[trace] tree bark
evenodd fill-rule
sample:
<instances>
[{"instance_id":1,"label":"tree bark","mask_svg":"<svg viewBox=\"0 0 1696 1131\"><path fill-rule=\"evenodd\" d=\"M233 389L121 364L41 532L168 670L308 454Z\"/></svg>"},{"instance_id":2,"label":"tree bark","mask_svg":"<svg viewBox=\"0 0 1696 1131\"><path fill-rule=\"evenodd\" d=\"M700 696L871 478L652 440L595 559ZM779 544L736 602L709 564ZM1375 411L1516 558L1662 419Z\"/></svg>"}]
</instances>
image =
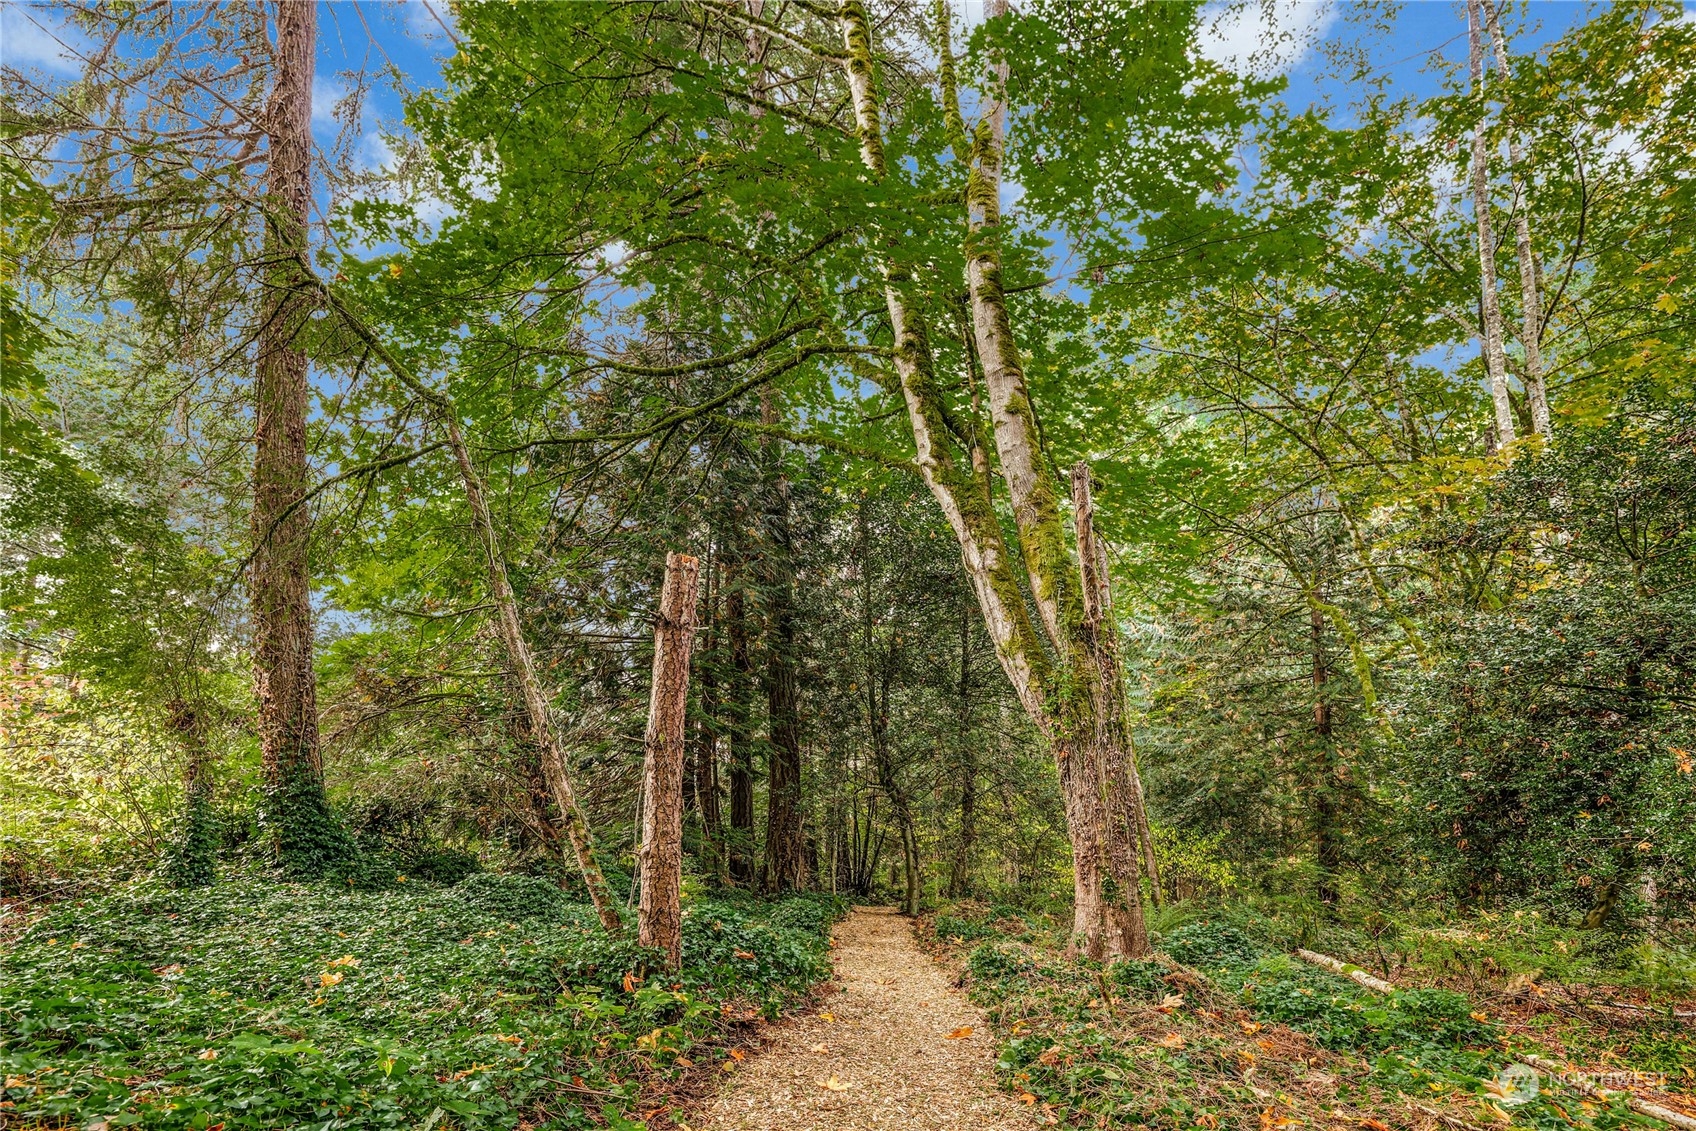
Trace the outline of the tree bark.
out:
<instances>
[{"instance_id":1,"label":"tree bark","mask_svg":"<svg viewBox=\"0 0 1696 1131\"><path fill-rule=\"evenodd\" d=\"M681 900L683 780L690 655L695 625L698 559L674 552L668 554L656 626L648 722L644 742L643 813L643 842L639 857L638 941L642 945L665 951L669 970L679 968L681 957Z\"/></svg>"},{"instance_id":2,"label":"tree bark","mask_svg":"<svg viewBox=\"0 0 1696 1131\"><path fill-rule=\"evenodd\" d=\"M249 575L255 677L268 830L275 859L293 874L317 875L352 855L352 844L330 813L324 792L315 697L313 617L310 602L310 510L303 504L309 476L307 461L308 359L294 343L312 304L292 264L306 254L312 175L311 105L315 50L315 5L309 0L279 0L275 6L274 80L263 118L269 149L265 188L266 258L273 265L264 283L255 380L255 455L251 525L255 545Z\"/></svg>"},{"instance_id":3,"label":"tree bark","mask_svg":"<svg viewBox=\"0 0 1696 1131\"><path fill-rule=\"evenodd\" d=\"M715 662L704 663L699 682L701 687L689 800L701 819L707 868L722 885L727 879L723 849L722 810L718 782L718 737L719 715L718 676ZM709 557L708 574L708 641L705 650L710 660L717 661L718 635L718 613L717 560Z\"/></svg>"},{"instance_id":4,"label":"tree bark","mask_svg":"<svg viewBox=\"0 0 1696 1131\"><path fill-rule=\"evenodd\" d=\"M1135 898L1127 898L1126 919L1135 954L1146 953L1149 944L1141 906L1141 876L1147 874L1154 902L1159 903L1160 879L1140 776L1136 766L1124 686L1124 675L1111 598L1111 583L1106 548L1095 531L1091 474L1088 465L1081 461L1072 468L1071 485L1083 601L1083 629L1097 677L1092 691L1096 740L1102 752L1102 772L1115 853L1129 856L1117 873L1137 881Z\"/></svg>"},{"instance_id":5,"label":"tree bark","mask_svg":"<svg viewBox=\"0 0 1696 1131\"><path fill-rule=\"evenodd\" d=\"M1504 447L1516 439L1516 428L1507 380L1503 340L1503 320L1498 299L1494 242L1490 212L1487 123L1484 91L1481 5L1486 0L1468 0L1469 62L1473 96L1478 101L1478 120L1473 132L1471 172L1480 268L1481 296L1481 329L1484 359L1491 389L1497 440Z\"/></svg>"},{"instance_id":6,"label":"tree bark","mask_svg":"<svg viewBox=\"0 0 1696 1131\"><path fill-rule=\"evenodd\" d=\"M959 760L957 770L960 783L959 828L952 860L948 889L949 898L960 898L972 890L971 876L976 836L976 789L977 765L971 734L970 607L962 604L960 624L960 675L958 689L959 712L957 717Z\"/></svg>"},{"instance_id":7,"label":"tree bark","mask_svg":"<svg viewBox=\"0 0 1696 1131\"><path fill-rule=\"evenodd\" d=\"M1517 131L1509 130L1509 168L1510 180L1517 206L1515 213L1516 254L1521 282L1522 312L1521 338L1524 355L1523 376L1534 434L1548 437L1551 432L1550 412L1540 350L1542 317L1537 265L1531 240L1529 218L1530 204L1525 182L1519 177L1522 153ZM1509 75L1505 38L1492 0L1480 0L1492 43L1499 81L1505 85ZM1504 121L1507 116L1507 102L1504 94Z\"/></svg>"},{"instance_id":8,"label":"tree bark","mask_svg":"<svg viewBox=\"0 0 1696 1131\"><path fill-rule=\"evenodd\" d=\"M961 545L962 558L1002 666L1024 708L1048 738L1058 768L1074 859L1074 948L1098 958L1126 954L1135 942L1127 898L1140 899L1136 877L1125 872L1135 853L1114 852L1102 788L1101 751L1091 739L1097 724L1087 695L1072 694L1078 664L1089 662L1079 630L1079 576L1067 546L1055 480L1040 452L1034 418L1001 287L998 239L1000 162L1006 110L998 88L992 92L974 143L967 194L969 208L968 279L975 342L983 367L1001 472L1007 483L1034 604L1065 671L1056 673L1028 616L992 502L988 477L956 458L942 424L947 416L922 316L905 301L903 275L884 264L886 302L896 342L895 361L917 450L916 463ZM874 81L869 22L860 0L847 0L840 10L847 74L865 166L876 180L887 174ZM1005 0L996 0L990 18L1006 13Z\"/></svg>"},{"instance_id":9,"label":"tree bark","mask_svg":"<svg viewBox=\"0 0 1696 1131\"><path fill-rule=\"evenodd\" d=\"M726 627L731 656L731 673L725 701L726 728L728 732L730 833L728 847L728 871L733 883L751 887L754 880L754 852L755 838L750 694L753 676L749 642L744 578L733 572L727 579L730 584L725 597ZM740 567L739 556L734 567L727 563L730 570Z\"/></svg>"},{"instance_id":10,"label":"tree bark","mask_svg":"<svg viewBox=\"0 0 1696 1131\"><path fill-rule=\"evenodd\" d=\"M801 890L806 882L805 846L802 824L801 740L795 667L797 639L793 593L793 549L790 528L790 495L788 481L781 471L779 442L768 436L761 441L766 467L766 544L762 559L762 589L767 607L766 684L769 732L767 830L765 848L764 887L769 892ZM778 423L768 387L762 408L763 422L769 427Z\"/></svg>"}]
</instances>

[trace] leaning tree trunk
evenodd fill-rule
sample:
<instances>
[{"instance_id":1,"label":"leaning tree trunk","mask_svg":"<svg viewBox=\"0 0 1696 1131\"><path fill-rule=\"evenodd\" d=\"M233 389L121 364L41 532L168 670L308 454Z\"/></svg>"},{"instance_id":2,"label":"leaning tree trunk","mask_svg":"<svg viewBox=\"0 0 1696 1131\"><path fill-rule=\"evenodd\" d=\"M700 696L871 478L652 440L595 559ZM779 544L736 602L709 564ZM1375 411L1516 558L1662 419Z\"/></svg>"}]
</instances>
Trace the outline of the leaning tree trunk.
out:
<instances>
[{"instance_id":1,"label":"leaning tree trunk","mask_svg":"<svg viewBox=\"0 0 1696 1131\"><path fill-rule=\"evenodd\" d=\"M265 795L265 821L275 859L291 874L317 876L353 854L352 843L330 812L323 787L315 697L313 616L310 604L310 513L304 503L309 475L307 462L308 360L295 341L312 306L293 264L306 254L312 176L311 108L315 44L315 5L309 0L278 0L275 16L274 81L263 119L269 147L265 202L266 259L272 266L264 283L261 327L257 338L252 529L254 544L249 578L255 675Z\"/></svg>"},{"instance_id":2,"label":"leaning tree trunk","mask_svg":"<svg viewBox=\"0 0 1696 1131\"><path fill-rule=\"evenodd\" d=\"M496 618L496 626L537 745L542 770L600 922L609 933L621 930L621 917L594 855L592 834L578 802L563 751L557 737L529 646L523 635L515 596L510 583L482 478L471 458L452 399L425 386L385 343L333 290L316 283L305 261L299 263L304 279L313 280L329 307L398 381L435 410L458 468L472 520L484 556Z\"/></svg>"},{"instance_id":3,"label":"leaning tree trunk","mask_svg":"<svg viewBox=\"0 0 1696 1131\"><path fill-rule=\"evenodd\" d=\"M1467 0L1470 42L1469 61L1473 95L1478 103L1478 118L1473 132L1471 168L1472 190L1476 221L1481 287L1481 327L1484 357L1494 406L1494 417L1498 442L1505 447L1516 439L1516 429L1507 380L1503 340L1503 323L1497 288L1494 240L1491 223L1488 164L1487 114L1485 108L1480 5L1489 0Z\"/></svg>"},{"instance_id":4,"label":"leaning tree trunk","mask_svg":"<svg viewBox=\"0 0 1696 1131\"><path fill-rule=\"evenodd\" d=\"M639 856L638 943L666 952L668 969L677 969L681 959L682 812L686 722L690 656L695 619L698 560L691 556L670 552L657 617L648 722L644 743L643 810L643 841Z\"/></svg>"},{"instance_id":5,"label":"leaning tree trunk","mask_svg":"<svg viewBox=\"0 0 1696 1131\"><path fill-rule=\"evenodd\" d=\"M1523 377L1534 433L1548 437L1551 433L1550 412L1541 356L1542 315L1537 266L1530 233L1528 182L1521 177L1522 153L1517 130L1509 130L1509 167L1510 181L1517 204L1515 215L1516 255L1521 282L1522 316L1521 340L1524 352ZM1499 82L1506 86L1509 73L1505 38L1492 0L1480 0L1491 38ZM1507 103L1504 95L1504 120L1507 115Z\"/></svg>"}]
</instances>

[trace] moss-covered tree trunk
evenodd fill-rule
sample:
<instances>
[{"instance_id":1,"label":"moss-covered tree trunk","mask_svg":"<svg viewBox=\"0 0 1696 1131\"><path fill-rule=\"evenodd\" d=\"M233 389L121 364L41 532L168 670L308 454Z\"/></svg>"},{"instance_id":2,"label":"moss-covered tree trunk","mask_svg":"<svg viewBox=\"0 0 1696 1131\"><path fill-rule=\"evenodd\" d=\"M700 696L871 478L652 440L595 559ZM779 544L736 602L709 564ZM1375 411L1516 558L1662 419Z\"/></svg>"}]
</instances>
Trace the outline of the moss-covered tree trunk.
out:
<instances>
[{"instance_id":1,"label":"moss-covered tree trunk","mask_svg":"<svg viewBox=\"0 0 1696 1131\"><path fill-rule=\"evenodd\" d=\"M269 151L264 196L266 260L273 265L264 284L255 376L255 456L251 523L254 545L249 575L254 665L265 794L264 820L273 856L288 873L318 877L352 856L353 845L329 810L323 784L315 694L313 617L310 602L310 511L304 504L309 475L307 461L308 359L296 341L313 304L293 265L305 254L312 181L311 109L315 43L315 5L308 0L281 0L276 4L272 87L263 118Z\"/></svg>"},{"instance_id":2,"label":"moss-covered tree trunk","mask_svg":"<svg viewBox=\"0 0 1696 1131\"><path fill-rule=\"evenodd\" d=\"M885 296L896 344L895 361L917 450L915 461L960 543L962 559L1002 666L1026 711L1048 739L1058 768L1074 859L1074 949L1098 958L1142 953L1146 947L1134 925L1140 918L1140 882L1135 845L1109 816L1111 801L1106 785L1112 766L1129 755L1110 748L1111 727L1101 719L1095 694L1096 659L1086 630L1079 572L1066 532L1057 481L1043 453L1001 283L999 188L1006 113L1003 92L1007 71L1004 61L994 67L984 111L967 155L963 136L956 141L956 156L969 156L967 274L973 338L983 369L995 449L1016 524L1020 552L1042 633L1032 624L992 500L986 464L976 458L977 421L965 425L971 450L963 460L954 450L923 316L907 294L908 279L886 265ZM859 0L847 0L840 13L846 70L865 167L879 181L887 176L868 16ZM940 77L947 122L960 123L944 19ZM996 0L987 12L992 18L1006 12L1005 0Z\"/></svg>"}]
</instances>

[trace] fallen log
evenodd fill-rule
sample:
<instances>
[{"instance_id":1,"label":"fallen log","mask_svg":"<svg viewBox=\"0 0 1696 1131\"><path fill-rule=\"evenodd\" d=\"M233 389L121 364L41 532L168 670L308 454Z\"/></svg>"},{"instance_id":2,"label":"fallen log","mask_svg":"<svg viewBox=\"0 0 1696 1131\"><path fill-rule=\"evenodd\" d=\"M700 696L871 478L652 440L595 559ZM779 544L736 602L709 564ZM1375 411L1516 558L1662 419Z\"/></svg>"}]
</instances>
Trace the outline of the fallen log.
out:
<instances>
[{"instance_id":1,"label":"fallen log","mask_svg":"<svg viewBox=\"0 0 1696 1131\"><path fill-rule=\"evenodd\" d=\"M1570 1070L1543 1058L1528 1054L1521 1054L1521 1060L1539 1070L1561 1078L1581 1092L1594 1098L1606 1101L1614 1094L1583 1081L1576 1071ZM1661 1120L1686 1131L1696 1131L1696 1119L1642 1099L1622 1089L1629 1098L1630 1107L1640 1114Z\"/></svg>"},{"instance_id":2,"label":"fallen log","mask_svg":"<svg viewBox=\"0 0 1696 1131\"><path fill-rule=\"evenodd\" d=\"M1358 967L1344 963L1334 958L1312 951L1298 948L1295 952L1297 956L1310 963L1325 969L1339 976L1348 978L1369 989L1382 994L1389 994L1397 990L1394 985L1370 974Z\"/></svg>"},{"instance_id":3,"label":"fallen log","mask_svg":"<svg viewBox=\"0 0 1696 1131\"><path fill-rule=\"evenodd\" d=\"M1326 955L1299 948L1294 953L1303 960L1383 994L1394 993L1397 988L1392 984ZM1628 1091L1623 1091L1632 1110L1638 1113L1664 1122L1687 1131L1696 1131L1696 1119L1643 1099ZM1521 1054L1521 1059L1532 1067L1553 1075L1560 1076L1580 1091L1594 1098L1606 1100L1611 1094L1568 1075L1568 1070L1542 1058L1528 1054Z\"/></svg>"}]
</instances>

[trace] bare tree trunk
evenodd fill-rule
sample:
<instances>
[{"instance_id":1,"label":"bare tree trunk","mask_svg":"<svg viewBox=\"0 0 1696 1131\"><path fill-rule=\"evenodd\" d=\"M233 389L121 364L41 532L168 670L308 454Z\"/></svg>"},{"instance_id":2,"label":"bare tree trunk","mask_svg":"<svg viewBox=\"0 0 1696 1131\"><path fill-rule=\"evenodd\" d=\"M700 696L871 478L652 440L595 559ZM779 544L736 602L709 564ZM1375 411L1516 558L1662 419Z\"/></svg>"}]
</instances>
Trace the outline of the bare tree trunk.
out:
<instances>
[{"instance_id":1,"label":"bare tree trunk","mask_svg":"<svg viewBox=\"0 0 1696 1131\"><path fill-rule=\"evenodd\" d=\"M693 556L669 552L655 628L655 642L648 721L644 744L643 811L643 842L639 857L638 942L664 951L670 970L679 967L681 956L681 903L683 778L690 655L695 624L698 560Z\"/></svg>"},{"instance_id":2,"label":"bare tree trunk","mask_svg":"<svg viewBox=\"0 0 1696 1131\"><path fill-rule=\"evenodd\" d=\"M1490 383L1498 442L1504 446L1512 443L1517 435L1507 380L1503 340L1503 320L1498 299L1494 242L1490 213L1487 123L1484 91L1481 5L1488 0L1468 0L1469 60L1473 96L1478 101L1478 120L1473 132L1471 172L1480 267L1481 295L1481 328L1484 358Z\"/></svg>"},{"instance_id":3,"label":"bare tree trunk","mask_svg":"<svg viewBox=\"0 0 1696 1131\"><path fill-rule=\"evenodd\" d=\"M623 924L594 855L591 832L577 800L534 665L532 653L522 634L515 597L510 585L481 480L470 458L452 403L440 402L450 445L458 465L476 529L484 551L492 596L497 609L497 628L522 695L541 758L542 767L568 839L573 848L589 894L604 929L617 933Z\"/></svg>"},{"instance_id":4,"label":"bare tree trunk","mask_svg":"<svg viewBox=\"0 0 1696 1131\"><path fill-rule=\"evenodd\" d=\"M458 468L475 529L484 554L498 633L523 701L540 756L541 767L568 840L574 851L589 895L604 928L611 933L622 929L621 918L594 855L591 831L579 805L534 664L533 656L522 632L516 600L510 584L481 476L472 462L451 397L428 388L332 290L318 287L330 308L402 384L436 409ZM306 278L312 278L309 265L303 259L299 265Z\"/></svg>"},{"instance_id":5,"label":"bare tree trunk","mask_svg":"<svg viewBox=\"0 0 1696 1131\"><path fill-rule=\"evenodd\" d=\"M1522 310L1521 340L1524 352L1523 376L1534 433L1548 437L1551 433L1550 412L1540 350L1542 318L1538 272L1531 240L1529 219L1530 203L1525 182L1521 178L1522 153L1517 131L1509 131L1509 166L1510 180L1517 205L1515 212L1516 254L1521 282ZM1492 42L1499 82L1505 85L1509 75L1505 38L1492 0L1479 0ZM1504 95L1504 120L1507 105Z\"/></svg>"},{"instance_id":6,"label":"bare tree trunk","mask_svg":"<svg viewBox=\"0 0 1696 1131\"><path fill-rule=\"evenodd\" d=\"M317 875L353 854L353 845L329 811L323 784L315 697L313 617L310 602L310 511L303 503L307 486L308 359L294 343L312 304L291 264L306 254L312 171L311 107L315 49L315 5L309 0L278 0L275 6L274 82L264 114L269 151L266 179L266 258L275 265L264 283L262 322L257 341L255 395L256 439L251 522L254 546L249 578L255 674L268 832L276 860L294 874Z\"/></svg>"},{"instance_id":7,"label":"bare tree trunk","mask_svg":"<svg viewBox=\"0 0 1696 1131\"><path fill-rule=\"evenodd\" d=\"M763 485L767 493L766 547L763 556L762 587L767 605L766 683L769 731L767 828L764 863L764 888L771 893L803 889L806 881L805 848L802 825L801 739L795 666L797 638L793 594L793 549L790 531L789 484L781 469L779 442L768 436L761 440L766 465ZM768 385L762 406L763 423L772 427L778 422Z\"/></svg>"}]
</instances>

